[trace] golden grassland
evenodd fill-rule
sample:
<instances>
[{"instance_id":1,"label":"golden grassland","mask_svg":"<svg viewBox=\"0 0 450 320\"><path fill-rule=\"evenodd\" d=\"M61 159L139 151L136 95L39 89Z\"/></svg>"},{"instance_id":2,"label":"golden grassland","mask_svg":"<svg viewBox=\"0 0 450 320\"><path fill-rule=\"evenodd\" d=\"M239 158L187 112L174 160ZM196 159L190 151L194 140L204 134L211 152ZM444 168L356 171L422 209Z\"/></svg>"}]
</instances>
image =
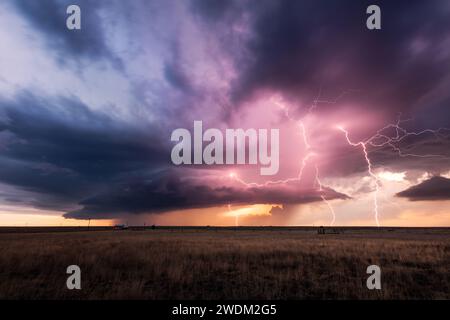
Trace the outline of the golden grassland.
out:
<instances>
[{"instance_id":1,"label":"golden grassland","mask_svg":"<svg viewBox=\"0 0 450 320\"><path fill-rule=\"evenodd\" d=\"M348 228L336 229L343 233L319 235L314 228L259 228L248 229L218 228L158 228L154 230L114 230L66 232L51 232L44 230L38 233L10 232L0 232L0 299L450 299L450 229L408 229L404 228L388 229L368 229ZM382 272L382 290L368 290L366 286L366 267L372 264L380 265ZM66 267L74 264L81 267L82 290L67 290L66 285Z\"/></svg>"}]
</instances>

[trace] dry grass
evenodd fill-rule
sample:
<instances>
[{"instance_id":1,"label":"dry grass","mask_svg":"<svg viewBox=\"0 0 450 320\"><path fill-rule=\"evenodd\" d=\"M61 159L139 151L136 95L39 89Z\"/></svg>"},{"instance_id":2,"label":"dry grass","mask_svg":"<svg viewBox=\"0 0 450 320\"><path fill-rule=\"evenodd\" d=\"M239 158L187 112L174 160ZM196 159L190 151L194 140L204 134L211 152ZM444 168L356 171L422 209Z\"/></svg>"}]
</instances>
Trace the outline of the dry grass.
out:
<instances>
[{"instance_id":1,"label":"dry grass","mask_svg":"<svg viewBox=\"0 0 450 320\"><path fill-rule=\"evenodd\" d=\"M34 234L14 233L0 233L0 299L7 299L332 299L450 299L450 230L430 231L425 230L365 232L348 231L344 234L332 235L317 235L314 230L204 230L99 231L93 232L39 233ZM366 287L366 266L377 263L382 269L382 290L369 291ZM82 291L67 290L65 286L67 276L64 270L71 264L79 265L82 270Z\"/></svg>"}]
</instances>

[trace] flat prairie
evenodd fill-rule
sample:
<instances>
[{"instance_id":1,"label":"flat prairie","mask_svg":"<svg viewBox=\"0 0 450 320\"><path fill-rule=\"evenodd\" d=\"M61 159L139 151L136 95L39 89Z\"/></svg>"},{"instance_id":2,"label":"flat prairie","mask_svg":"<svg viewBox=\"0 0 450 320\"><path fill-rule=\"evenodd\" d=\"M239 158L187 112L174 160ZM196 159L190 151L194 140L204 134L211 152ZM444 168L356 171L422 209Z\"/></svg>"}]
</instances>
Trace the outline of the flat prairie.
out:
<instances>
[{"instance_id":1,"label":"flat prairie","mask_svg":"<svg viewBox=\"0 0 450 320\"><path fill-rule=\"evenodd\" d=\"M341 228L325 229L326 234L318 234L318 228L295 227L229 228L159 227L155 228L131 228L127 230L114 230L107 228L0 228L0 299L235 299L450 299L450 228ZM81 269L81 290L68 290L66 286L67 275L66 270L69 265L78 265ZM368 266L374 264L381 268L381 290L369 290L366 285Z\"/></svg>"}]
</instances>

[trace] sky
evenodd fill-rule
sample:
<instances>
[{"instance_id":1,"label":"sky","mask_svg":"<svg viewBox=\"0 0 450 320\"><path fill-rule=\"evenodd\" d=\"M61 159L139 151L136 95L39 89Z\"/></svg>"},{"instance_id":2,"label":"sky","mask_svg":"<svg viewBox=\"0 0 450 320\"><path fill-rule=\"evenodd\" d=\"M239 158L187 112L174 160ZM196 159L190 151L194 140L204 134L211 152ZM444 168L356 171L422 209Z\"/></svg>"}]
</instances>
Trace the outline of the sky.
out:
<instances>
[{"instance_id":1,"label":"sky","mask_svg":"<svg viewBox=\"0 0 450 320\"><path fill-rule=\"evenodd\" d=\"M115 223L173 225L284 225L450 226L450 30L450 2L443 0L419 1L377 1L197 0L183 1L137 0L131 1L107 0L7 0L0 3L0 121L0 225L110 225ZM275 176L261 176L259 165L174 165L171 160L171 133L178 128L193 130L194 121L202 121L204 128L216 128L224 132L228 128L279 130L280 168ZM381 31L366 28L366 7L376 3L381 9ZM71 3L81 7L81 30L67 30L66 9Z\"/></svg>"}]
</instances>

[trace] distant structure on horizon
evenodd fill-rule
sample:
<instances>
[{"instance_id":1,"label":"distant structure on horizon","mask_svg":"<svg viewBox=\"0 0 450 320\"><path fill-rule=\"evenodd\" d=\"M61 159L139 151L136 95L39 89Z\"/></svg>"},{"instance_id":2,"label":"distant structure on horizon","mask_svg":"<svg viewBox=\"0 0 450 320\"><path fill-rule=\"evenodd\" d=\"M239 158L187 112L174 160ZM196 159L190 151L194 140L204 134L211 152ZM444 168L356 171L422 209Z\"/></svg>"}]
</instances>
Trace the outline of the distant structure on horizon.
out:
<instances>
[{"instance_id":1,"label":"distant structure on horizon","mask_svg":"<svg viewBox=\"0 0 450 320\"><path fill-rule=\"evenodd\" d=\"M317 231L318 234L339 234L343 231L335 228L326 229L325 227L321 226L320 226Z\"/></svg>"},{"instance_id":2,"label":"distant structure on horizon","mask_svg":"<svg viewBox=\"0 0 450 320\"><path fill-rule=\"evenodd\" d=\"M127 230L128 228L128 226L123 224L118 224L114 225L113 229L116 230Z\"/></svg>"}]
</instances>

